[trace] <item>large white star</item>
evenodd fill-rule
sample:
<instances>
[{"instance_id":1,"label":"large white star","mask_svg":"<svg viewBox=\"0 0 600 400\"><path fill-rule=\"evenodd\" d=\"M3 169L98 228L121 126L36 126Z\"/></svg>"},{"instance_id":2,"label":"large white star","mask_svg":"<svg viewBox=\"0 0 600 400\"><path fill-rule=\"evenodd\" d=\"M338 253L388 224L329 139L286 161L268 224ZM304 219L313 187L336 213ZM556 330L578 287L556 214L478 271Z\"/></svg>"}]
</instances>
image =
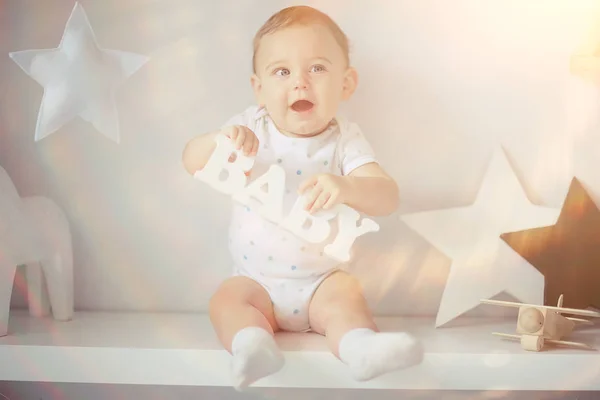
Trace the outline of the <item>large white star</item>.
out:
<instances>
[{"instance_id":1,"label":"large white star","mask_svg":"<svg viewBox=\"0 0 600 400\"><path fill-rule=\"evenodd\" d=\"M530 203L501 148L494 153L475 201L471 206L413 213L400 216L404 222L452 260L451 268L443 293L436 321L436 327L443 325L480 304L480 299L493 297L503 291L523 302L542 304L544 289L544 276L515 252L499 238L502 233L511 232L543 226L554 225L559 215L560 209L537 206Z\"/></svg>"},{"instance_id":2,"label":"large white star","mask_svg":"<svg viewBox=\"0 0 600 400\"><path fill-rule=\"evenodd\" d=\"M67 22L59 47L55 49L29 50L8 53L14 62L20 66L23 71L43 86L44 90L36 127L35 140L38 141L55 132L64 125L78 116L91 123L97 130L119 144L120 138L118 114L114 97L116 89L128 78L149 60L147 56L121 51L100 49L83 7L77 2Z\"/></svg>"}]
</instances>

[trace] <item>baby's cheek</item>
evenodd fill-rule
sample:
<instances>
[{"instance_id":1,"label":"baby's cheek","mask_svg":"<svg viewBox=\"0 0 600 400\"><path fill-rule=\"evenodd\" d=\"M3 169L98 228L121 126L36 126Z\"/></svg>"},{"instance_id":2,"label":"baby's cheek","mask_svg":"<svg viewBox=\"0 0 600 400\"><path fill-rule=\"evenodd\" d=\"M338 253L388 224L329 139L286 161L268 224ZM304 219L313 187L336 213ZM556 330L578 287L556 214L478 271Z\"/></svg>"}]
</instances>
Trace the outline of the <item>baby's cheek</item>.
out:
<instances>
[{"instance_id":1,"label":"baby's cheek","mask_svg":"<svg viewBox=\"0 0 600 400\"><path fill-rule=\"evenodd\" d=\"M279 102L279 107L280 107L282 111L288 109L288 104L289 104L291 99L289 97L287 93L288 92L283 92L278 96Z\"/></svg>"}]
</instances>

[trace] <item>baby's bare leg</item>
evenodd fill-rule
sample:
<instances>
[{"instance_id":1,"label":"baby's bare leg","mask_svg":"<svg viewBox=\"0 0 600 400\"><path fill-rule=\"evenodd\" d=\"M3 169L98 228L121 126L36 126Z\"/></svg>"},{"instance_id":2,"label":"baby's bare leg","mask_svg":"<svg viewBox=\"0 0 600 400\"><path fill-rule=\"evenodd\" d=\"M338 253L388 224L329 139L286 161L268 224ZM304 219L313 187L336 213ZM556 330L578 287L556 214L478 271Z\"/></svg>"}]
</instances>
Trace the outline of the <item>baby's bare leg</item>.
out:
<instances>
[{"instance_id":1,"label":"baby's bare leg","mask_svg":"<svg viewBox=\"0 0 600 400\"><path fill-rule=\"evenodd\" d=\"M274 316L271 300L268 294L261 285L248 278L239 276L230 278L224 282L210 300L209 311L211 321L221 343L233 356L232 365L233 386L239 391L259 379L275 372L283 366L283 355L278 348L273 336L278 329Z\"/></svg>"},{"instance_id":2,"label":"baby's bare leg","mask_svg":"<svg viewBox=\"0 0 600 400\"><path fill-rule=\"evenodd\" d=\"M330 349L339 359L349 365L355 378L359 380L367 380L393 370L410 366L421 362L423 354L422 347L416 340L406 333L380 333L373 319L360 284L357 279L342 271L330 275L319 287L315 293L309 307L309 319L312 330L326 336Z\"/></svg>"},{"instance_id":3,"label":"baby's bare leg","mask_svg":"<svg viewBox=\"0 0 600 400\"><path fill-rule=\"evenodd\" d=\"M315 293L309 306L309 322L312 330L320 334L325 335L331 351L339 358L338 347L343 335L352 329L363 328L379 331L373 319L359 282L349 274L340 271L334 273L324 280Z\"/></svg>"},{"instance_id":4,"label":"baby's bare leg","mask_svg":"<svg viewBox=\"0 0 600 400\"><path fill-rule=\"evenodd\" d=\"M272 335L278 330L273 311L271 300L265 289L258 283L249 278L241 276L236 276L228 279L222 283L210 300L209 307L210 318L217 335L223 346L231 353L231 346L234 336L242 329L248 327L259 327L267 331Z\"/></svg>"}]
</instances>

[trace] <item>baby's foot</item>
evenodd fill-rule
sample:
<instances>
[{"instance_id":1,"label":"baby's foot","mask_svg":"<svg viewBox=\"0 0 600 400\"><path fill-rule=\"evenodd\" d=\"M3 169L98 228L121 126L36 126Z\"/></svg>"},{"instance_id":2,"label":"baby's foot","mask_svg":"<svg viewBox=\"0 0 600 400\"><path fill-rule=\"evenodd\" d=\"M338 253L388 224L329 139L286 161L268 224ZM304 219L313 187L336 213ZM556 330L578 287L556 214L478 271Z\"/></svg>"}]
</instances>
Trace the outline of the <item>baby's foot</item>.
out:
<instances>
[{"instance_id":1,"label":"baby's foot","mask_svg":"<svg viewBox=\"0 0 600 400\"><path fill-rule=\"evenodd\" d=\"M383 374L397 369L406 368L420 363L423 358L423 349L421 343L407 333L374 332L373 330L360 328L352 330L345 334L340 341L339 348L340 359L349 366L355 379L361 381L369 380Z\"/></svg>"},{"instance_id":2,"label":"baby's foot","mask_svg":"<svg viewBox=\"0 0 600 400\"><path fill-rule=\"evenodd\" d=\"M232 343L232 375L233 385L236 390L241 391L259 379L272 374L276 372L284 366L284 358L273 337L268 331L258 327L248 327L239 331L235 336Z\"/></svg>"}]
</instances>

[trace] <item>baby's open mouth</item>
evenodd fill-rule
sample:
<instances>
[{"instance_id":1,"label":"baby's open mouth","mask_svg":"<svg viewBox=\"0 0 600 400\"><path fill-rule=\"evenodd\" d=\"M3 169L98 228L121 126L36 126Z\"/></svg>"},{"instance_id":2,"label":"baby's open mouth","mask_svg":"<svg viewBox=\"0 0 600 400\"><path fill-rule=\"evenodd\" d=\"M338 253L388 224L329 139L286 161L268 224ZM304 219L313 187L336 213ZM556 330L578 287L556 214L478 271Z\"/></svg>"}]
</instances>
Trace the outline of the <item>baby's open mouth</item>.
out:
<instances>
[{"instance_id":1,"label":"baby's open mouth","mask_svg":"<svg viewBox=\"0 0 600 400\"><path fill-rule=\"evenodd\" d=\"M310 110L314 107L313 103L307 100L299 100L295 102L294 102L291 107L294 111L299 112L305 112Z\"/></svg>"}]
</instances>

